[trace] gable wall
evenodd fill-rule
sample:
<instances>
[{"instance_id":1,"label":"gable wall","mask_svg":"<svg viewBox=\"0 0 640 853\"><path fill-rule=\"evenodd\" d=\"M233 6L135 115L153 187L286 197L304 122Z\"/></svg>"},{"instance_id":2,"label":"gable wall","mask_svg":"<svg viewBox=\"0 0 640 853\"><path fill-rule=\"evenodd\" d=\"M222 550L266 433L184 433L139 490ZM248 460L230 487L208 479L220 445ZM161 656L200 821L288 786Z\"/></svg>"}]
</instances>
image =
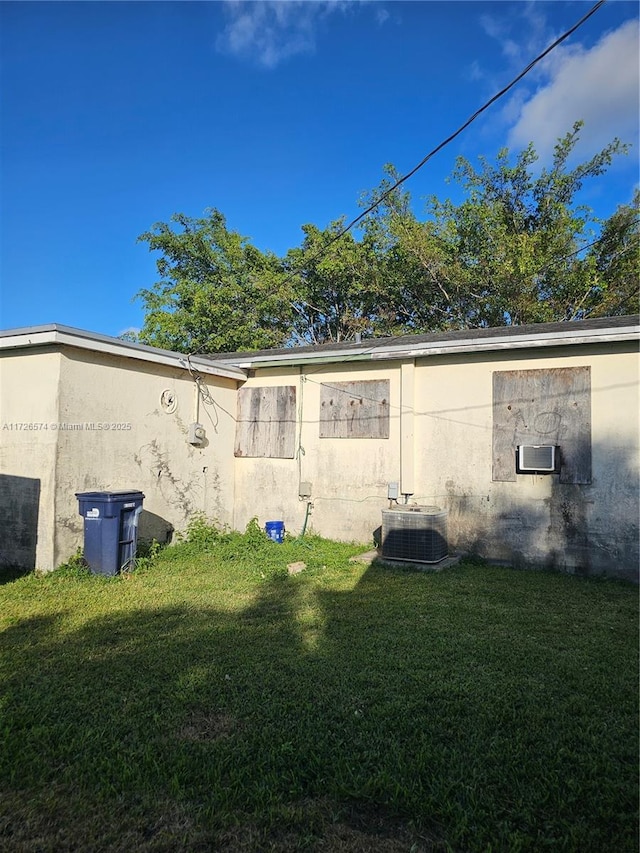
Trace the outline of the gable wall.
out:
<instances>
[{"instance_id":1,"label":"gable wall","mask_svg":"<svg viewBox=\"0 0 640 853\"><path fill-rule=\"evenodd\" d=\"M83 520L78 512L77 491L141 490L145 496L139 538L167 541L175 530L183 530L193 513L202 512L231 526L233 519L233 450L236 383L232 380L202 375L209 401L197 400L195 383L187 371L172 367L67 347L63 353L61 366L59 414L60 421L83 427L60 432L56 458L57 472L54 515L56 535L54 565L66 559L83 541ZM206 429L206 441L203 447L195 447L188 443L189 425L197 419ZM169 391L175 399L175 411L165 411L161 398L163 391Z\"/></svg>"}]
</instances>

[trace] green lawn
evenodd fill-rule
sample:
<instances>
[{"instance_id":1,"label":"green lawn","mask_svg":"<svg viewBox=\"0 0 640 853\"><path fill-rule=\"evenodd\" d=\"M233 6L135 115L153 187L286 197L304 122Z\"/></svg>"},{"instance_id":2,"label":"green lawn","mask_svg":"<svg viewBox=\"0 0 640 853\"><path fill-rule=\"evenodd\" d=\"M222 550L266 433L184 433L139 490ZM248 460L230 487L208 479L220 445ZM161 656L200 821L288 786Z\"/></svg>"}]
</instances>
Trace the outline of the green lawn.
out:
<instances>
[{"instance_id":1,"label":"green lawn","mask_svg":"<svg viewBox=\"0 0 640 853\"><path fill-rule=\"evenodd\" d=\"M41 577L7 578L0 588L0 851L31 851L322 851L638 851L638 588L622 583L465 564L435 574L348 562L359 549L313 538L277 545L257 534L209 536L200 528L198 543L172 547L131 574L107 580L72 568ZM308 567L289 577L286 564L303 559Z\"/></svg>"}]
</instances>

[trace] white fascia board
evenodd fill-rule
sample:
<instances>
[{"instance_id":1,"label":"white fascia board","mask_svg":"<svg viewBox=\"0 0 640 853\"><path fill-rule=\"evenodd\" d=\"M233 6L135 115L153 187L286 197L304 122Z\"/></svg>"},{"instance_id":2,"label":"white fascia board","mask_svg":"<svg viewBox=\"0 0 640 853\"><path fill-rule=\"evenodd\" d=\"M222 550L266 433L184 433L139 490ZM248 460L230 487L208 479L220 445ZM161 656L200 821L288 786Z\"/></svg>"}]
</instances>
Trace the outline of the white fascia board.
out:
<instances>
[{"instance_id":1,"label":"white fascia board","mask_svg":"<svg viewBox=\"0 0 640 853\"><path fill-rule=\"evenodd\" d=\"M330 355L321 351L295 355L295 349L291 353L271 357L266 355L235 362L236 366L245 369L252 369L303 365L308 363L323 364L405 359L461 353L470 353L568 345L603 343L638 340L640 336L640 326L633 327L555 332L502 336L487 338L468 338L455 341L444 341L425 344L401 345L377 347L373 344L358 351L350 350L334 350Z\"/></svg>"},{"instance_id":2,"label":"white fascia board","mask_svg":"<svg viewBox=\"0 0 640 853\"><path fill-rule=\"evenodd\" d=\"M336 351L331 355L310 353L294 357L287 355L269 357L265 356L254 359L247 359L233 363L238 367L246 370L251 369L303 365L308 363L323 364L348 363L354 361L367 361L371 359L371 352L355 353L351 351Z\"/></svg>"},{"instance_id":3,"label":"white fascia board","mask_svg":"<svg viewBox=\"0 0 640 853\"><path fill-rule=\"evenodd\" d=\"M242 382L247 378L244 371L234 366L194 356L188 357L183 354L132 343L113 338L61 328L36 328L32 330L18 330L14 333L9 332L0 337L0 350L17 349L54 345L65 346L113 355L126 358L177 367L185 370L196 369L198 373L227 378Z\"/></svg>"},{"instance_id":4,"label":"white fascia board","mask_svg":"<svg viewBox=\"0 0 640 853\"><path fill-rule=\"evenodd\" d=\"M625 329L599 330L575 332L537 334L520 336L509 336L486 339L470 339L444 343L436 342L426 345L416 345L412 347L391 347L372 353L371 360L414 358L461 353L471 353L564 346L571 345L636 341L640 339L640 326Z\"/></svg>"}]
</instances>

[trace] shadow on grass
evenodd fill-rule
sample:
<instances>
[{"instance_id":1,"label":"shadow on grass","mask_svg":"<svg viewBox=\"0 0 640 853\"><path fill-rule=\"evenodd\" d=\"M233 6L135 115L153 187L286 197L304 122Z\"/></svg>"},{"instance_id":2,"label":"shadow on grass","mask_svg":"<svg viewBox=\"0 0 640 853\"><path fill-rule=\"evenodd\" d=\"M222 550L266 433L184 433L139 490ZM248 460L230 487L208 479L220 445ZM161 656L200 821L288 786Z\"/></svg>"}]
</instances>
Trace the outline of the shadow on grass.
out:
<instances>
[{"instance_id":1,"label":"shadow on grass","mask_svg":"<svg viewBox=\"0 0 640 853\"><path fill-rule=\"evenodd\" d=\"M0 566L0 585L2 585L13 582L27 576L33 572L33 570L27 568L15 566Z\"/></svg>"},{"instance_id":2,"label":"shadow on grass","mask_svg":"<svg viewBox=\"0 0 640 853\"><path fill-rule=\"evenodd\" d=\"M430 576L373 568L348 592L319 587L311 578L277 578L262 583L253 604L235 613L191 604L114 613L70 630L66 614L21 621L4 631L0 844L17 851L92 850L410 850L550 848L572 850L635 849L637 706L631 670L636 651L623 637L632 607L629 589L611 586L599 600L600 615L588 617L589 595L574 582L570 600L560 601L572 579L523 575L516 590L507 573L460 569L448 576ZM610 669L611 629L620 672Z\"/></svg>"}]
</instances>

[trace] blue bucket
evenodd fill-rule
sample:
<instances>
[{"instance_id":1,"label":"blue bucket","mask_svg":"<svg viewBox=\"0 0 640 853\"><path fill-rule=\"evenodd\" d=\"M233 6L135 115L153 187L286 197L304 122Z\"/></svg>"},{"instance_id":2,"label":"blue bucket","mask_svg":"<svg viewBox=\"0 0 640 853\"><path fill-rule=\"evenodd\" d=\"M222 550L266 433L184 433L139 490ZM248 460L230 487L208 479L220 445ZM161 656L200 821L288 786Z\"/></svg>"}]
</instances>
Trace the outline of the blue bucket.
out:
<instances>
[{"instance_id":1,"label":"blue bucket","mask_svg":"<svg viewBox=\"0 0 640 853\"><path fill-rule=\"evenodd\" d=\"M284 540L284 531L285 529L283 521L267 521L265 525L265 531L267 536L272 540L278 543L282 544Z\"/></svg>"}]
</instances>

